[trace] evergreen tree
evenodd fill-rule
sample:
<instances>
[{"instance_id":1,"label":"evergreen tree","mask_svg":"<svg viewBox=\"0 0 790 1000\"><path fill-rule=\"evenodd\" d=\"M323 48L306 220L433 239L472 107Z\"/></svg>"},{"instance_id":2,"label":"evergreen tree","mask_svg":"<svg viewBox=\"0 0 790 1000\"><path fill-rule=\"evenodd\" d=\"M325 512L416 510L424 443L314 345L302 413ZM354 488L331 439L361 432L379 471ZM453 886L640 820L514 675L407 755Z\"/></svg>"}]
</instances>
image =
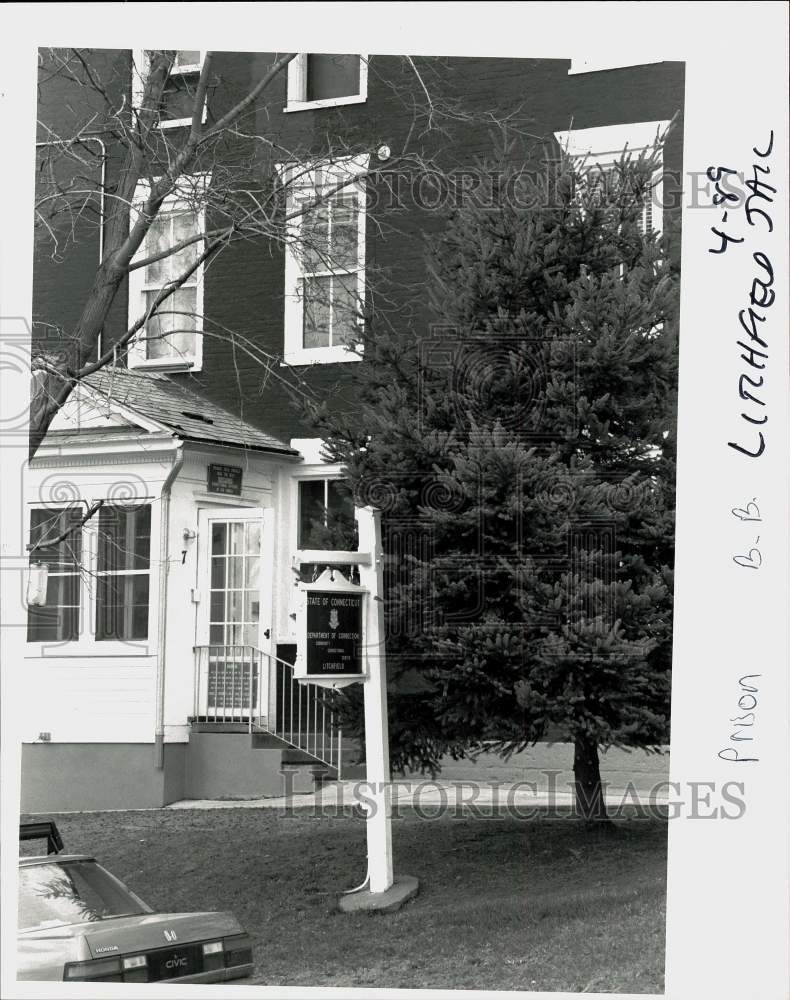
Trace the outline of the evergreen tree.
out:
<instances>
[{"instance_id":1,"label":"evergreen tree","mask_svg":"<svg viewBox=\"0 0 790 1000\"><path fill-rule=\"evenodd\" d=\"M397 330L366 323L364 363L352 366L357 408L338 417L326 405L312 408L311 417L333 460L343 461L356 501L382 507L387 571L388 662L396 679L391 697L392 761L397 765L435 769L442 754L459 756L493 748L506 756L546 737L573 741L577 808L586 818L605 817L598 749L614 746L656 748L668 738L673 543L677 284L663 241L641 224L657 164L656 156L624 157L608 173L561 157L553 172L539 176L517 169L513 147L483 172L488 189L455 208L427 254L433 328Z\"/></svg>"}]
</instances>

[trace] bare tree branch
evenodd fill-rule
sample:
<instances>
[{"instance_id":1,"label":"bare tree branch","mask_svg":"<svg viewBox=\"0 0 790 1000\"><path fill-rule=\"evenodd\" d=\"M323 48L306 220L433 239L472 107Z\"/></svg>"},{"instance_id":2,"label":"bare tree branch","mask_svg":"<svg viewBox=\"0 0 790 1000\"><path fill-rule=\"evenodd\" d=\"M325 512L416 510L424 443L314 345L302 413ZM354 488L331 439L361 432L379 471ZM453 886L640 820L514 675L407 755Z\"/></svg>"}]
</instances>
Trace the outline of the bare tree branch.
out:
<instances>
[{"instance_id":1,"label":"bare tree branch","mask_svg":"<svg viewBox=\"0 0 790 1000\"><path fill-rule=\"evenodd\" d=\"M54 538L46 538L36 543L27 544L26 548L31 554L42 549L51 547L59 544L66 540L78 530L81 530L84 525L90 521L100 508L104 506L106 501L104 499L100 499L89 506L83 516Z\"/></svg>"}]
</instances>

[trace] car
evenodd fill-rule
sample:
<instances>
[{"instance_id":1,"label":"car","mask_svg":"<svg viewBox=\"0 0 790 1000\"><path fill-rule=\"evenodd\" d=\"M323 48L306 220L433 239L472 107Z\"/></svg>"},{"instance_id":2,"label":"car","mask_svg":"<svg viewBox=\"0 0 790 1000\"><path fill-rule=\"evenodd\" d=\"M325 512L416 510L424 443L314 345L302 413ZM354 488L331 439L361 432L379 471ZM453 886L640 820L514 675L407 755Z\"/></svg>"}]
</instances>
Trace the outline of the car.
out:
<instances>
[{"instance_id":1,"label":"car","mask_svg":"<svg viewBox=\"0 0 790 1000\"><path fill-rule=\"evenodd\" d=\"M89 855L63 853L63 842L53 821L20 824L20 840L47 839L47 855L20 857L19 894L18 980L82 982L156 982L201 983L229 981L250 976L253 971L251 939L231 912L158 913Z\"/></svg>"}]
</instances>

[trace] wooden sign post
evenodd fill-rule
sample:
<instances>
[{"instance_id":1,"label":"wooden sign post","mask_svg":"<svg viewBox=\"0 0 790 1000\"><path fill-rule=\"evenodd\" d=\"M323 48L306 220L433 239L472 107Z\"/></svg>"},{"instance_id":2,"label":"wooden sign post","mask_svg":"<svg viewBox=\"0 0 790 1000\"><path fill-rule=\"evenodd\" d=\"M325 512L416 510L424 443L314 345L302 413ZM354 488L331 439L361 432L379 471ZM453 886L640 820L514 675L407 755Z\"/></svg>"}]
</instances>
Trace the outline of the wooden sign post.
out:
<instances>
[{"instance_id":1,"label":"wooden sign post","mask_svg":"<svg viewBox=\"0 0 790 1000\"><path fill-rule=\"evenodd\" d=\"M369 506L354 511L358 527L358 552L309 550L295 553L294 564L313 563L326 566L358 565L361 584L351 584L339 572L326 570L314 584L299 584L305 596L298 616L296 677L302 681L336 687L356 682L363 682L366 756L366 797L371 800L366 821L368 864L368 876L362 888L343 895L339 901L340 909L347 912L362 910L395 910L418 892L418 881L408 876L394 877L391 830L391 785L389 761L381 531L380 512ZM361 622L361 637L357 634Z\"/></svg>"},{"instance_id":2,"label":"wooden sign post","mask_svg":"<svg viewBox=\"0 0 790 1000\"><path fill-rule=\"evenodd\" d=\"M365 739L366 745L366 778L374 805L370 809L367 822L368 871L370 893L383 893L393 885L393 869L391 831L391 794L389 756L383 594L383 574L381 540L380 512L368 507L355 511L358 530L358 548L372 554L371 564L359 566L360 584L368 589L370 597L367 603L365 627L365 655L368 671L368 679L364 688Z\"/></svg>"}]
</instances>

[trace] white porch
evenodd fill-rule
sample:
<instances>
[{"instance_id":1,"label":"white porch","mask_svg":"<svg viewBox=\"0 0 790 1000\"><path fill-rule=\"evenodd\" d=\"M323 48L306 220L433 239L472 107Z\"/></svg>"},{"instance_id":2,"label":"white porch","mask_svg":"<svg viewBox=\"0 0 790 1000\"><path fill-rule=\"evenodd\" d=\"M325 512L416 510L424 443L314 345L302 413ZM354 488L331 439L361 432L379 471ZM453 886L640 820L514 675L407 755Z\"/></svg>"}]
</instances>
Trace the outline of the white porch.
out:
<instances>
[{"instance_id":1,"label":"white porch","mask_svg":"<svg viewBox=\"0 0 790 1000\"><path fill-rule=\"evenodd\" d=\"M24 704L23 806L33 811L158 806L196 792L232 798L282 794L281 764L295 765L311 782L313 770L331 778L343 769L342 741L328 691L295 682L292 669L294 577L290 560L296 538L297 484L307 468L299 452L222 411L200 404L178 385L118 371L109 385L76 390L27 472L28 524L36 511L63 511L73 507L81 513L100 500L99 513L80 527L81 545L71 546L72 563L61 567L49 553L51 581L70 573L78 584L53 588L39 614L36 633L29 629L24 670L37 696ZM103 514L116 506L147 509L144 518L125 517L126 536ZM115 575L119 585L102 590L95 582L100 574ZM218 465L235 473L224 482L211 477ZM306 475L318 478L321 469L311 462ZM131 537L138 521L146 526L139 538ZM201 771L209 775L211 788L201 786Z\"/></svg>"}]
</instances>

